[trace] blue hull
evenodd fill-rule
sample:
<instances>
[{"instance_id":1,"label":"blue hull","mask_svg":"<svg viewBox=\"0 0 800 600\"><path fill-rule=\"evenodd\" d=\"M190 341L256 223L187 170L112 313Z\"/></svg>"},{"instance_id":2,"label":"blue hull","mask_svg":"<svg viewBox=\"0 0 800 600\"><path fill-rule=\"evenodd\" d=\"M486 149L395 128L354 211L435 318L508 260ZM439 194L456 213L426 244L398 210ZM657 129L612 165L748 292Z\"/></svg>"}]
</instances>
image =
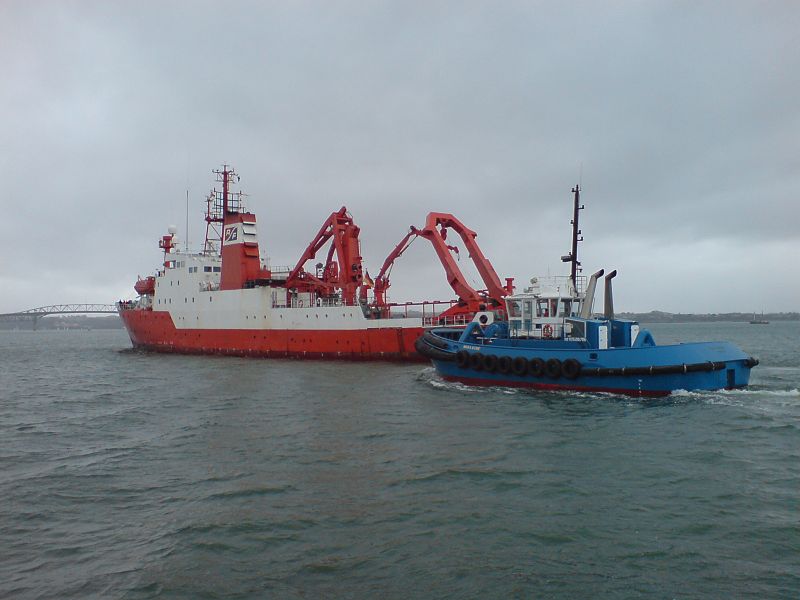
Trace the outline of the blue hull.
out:
<instances>
[{"instance_id":1,"label":"blue hull","mask_svg":"<svg viewBox=\"0 0 800 600\"><path fill-rule=\"evenodd\" d=\"M547 390L597 391L640 396L665 396L676 390L710 390L740 388L749 384L750 369L759 362L729 342L709 342L654 346L596 349L565 341L541 341L504 338L487 338L476 344L457 340L455 331L443 329L428 332L417 341L417 351L431 359L438 372L445 380L461 382L470 385L519 387Z\"/></svg>"}]
</instances>

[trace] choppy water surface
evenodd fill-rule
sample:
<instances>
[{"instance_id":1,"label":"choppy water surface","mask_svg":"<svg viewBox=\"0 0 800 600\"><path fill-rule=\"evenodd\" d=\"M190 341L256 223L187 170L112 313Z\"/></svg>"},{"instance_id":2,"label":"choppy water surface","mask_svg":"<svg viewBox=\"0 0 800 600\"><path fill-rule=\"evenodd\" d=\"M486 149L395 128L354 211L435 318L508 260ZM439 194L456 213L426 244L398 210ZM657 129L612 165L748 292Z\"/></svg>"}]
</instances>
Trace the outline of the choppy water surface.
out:
<instances>
[{"instance_id":1,"label":"choppy water surface","mask_svg":"<svg viewBox=\"0 0 800 600\"><path fill-rule=\"evenodd\" d=\"M157 355L132 352L124 331L0 332L0 598L588 598L800 597L800 323L764 325L719 324L651 326L657 340L729 339L762 360L747 391L679 394L655 401L600 395L472 389L439 381L431 368L419 365L336 363Z\"/></svg>"}]
</instances>

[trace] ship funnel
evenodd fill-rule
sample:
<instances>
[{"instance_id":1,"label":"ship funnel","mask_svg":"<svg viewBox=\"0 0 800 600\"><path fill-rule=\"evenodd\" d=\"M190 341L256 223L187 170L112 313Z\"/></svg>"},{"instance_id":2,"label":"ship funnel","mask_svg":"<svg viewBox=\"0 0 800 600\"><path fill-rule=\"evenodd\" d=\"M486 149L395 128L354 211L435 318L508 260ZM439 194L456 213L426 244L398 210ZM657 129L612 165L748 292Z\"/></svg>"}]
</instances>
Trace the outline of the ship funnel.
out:
<instances>
[{"instance_id":1,"label":"ship funnel","mask_svg":"<svg viewBox=\"0 0 800 600\"><path fill-rule=\"evenodd\" d=\"M604 270L600 269L599 271L591 275L584 297L581 311L579 317L587 319L591 317L591 313L595 290L597 279L604 274Z\"/></svg>"},{"instance_id":2,"label":"ship funnel","mask_svg":"<svg viewBox=\"0 0 800 600\"><path fill-rule=\"evenodd\" d=\"M605 286L604 309L604 317L607 319L614 319L615 315L614 312L613 301L612 284L611 280L617 275L617 271L614 270L605 276Z\"/></svg>"}]
</instances>

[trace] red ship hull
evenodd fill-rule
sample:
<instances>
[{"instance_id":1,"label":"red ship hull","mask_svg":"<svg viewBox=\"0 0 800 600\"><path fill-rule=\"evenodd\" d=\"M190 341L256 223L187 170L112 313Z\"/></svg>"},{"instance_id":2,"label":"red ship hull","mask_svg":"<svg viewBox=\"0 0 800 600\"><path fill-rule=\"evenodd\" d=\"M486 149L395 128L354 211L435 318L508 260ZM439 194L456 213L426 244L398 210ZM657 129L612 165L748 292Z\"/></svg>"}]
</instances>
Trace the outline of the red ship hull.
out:
<instances>
[{"instance_id":1,"label":"red ship hull","mask_svg":"<svg viewBox=\"0 0 800 600\"><path fill-rule=\"evenodd\" d=\"M152 351L199 354L219 354L241 356L309 358L357 360L390 360L424 362L429 361L415 351L414 342L424 332L423 328L395 327L350 330L246 329L177 329L170 315L167 311L137 310L121 310L120 315L127 329L134 347Z\"/></svg>"}]
</instances>

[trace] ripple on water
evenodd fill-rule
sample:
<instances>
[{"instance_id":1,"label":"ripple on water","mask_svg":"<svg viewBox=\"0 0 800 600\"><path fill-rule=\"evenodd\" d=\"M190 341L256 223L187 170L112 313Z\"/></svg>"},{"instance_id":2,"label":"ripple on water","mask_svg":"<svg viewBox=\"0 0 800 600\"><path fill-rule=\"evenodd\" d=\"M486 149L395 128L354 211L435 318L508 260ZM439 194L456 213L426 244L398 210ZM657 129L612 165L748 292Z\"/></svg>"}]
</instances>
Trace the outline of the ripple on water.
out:
<instances>
[{"instance_id":1,"label":"ripple on water","mask_svg":"<svg viewBox=\"0 0 800 600\"><path fill-rule=\"evenodd\" d=\"M800 451L797 440L800 411L800 357L794 345L782 349L779 366L763 360L748 390L677 393L662 399L638 399L605 394L477 388L442 381L432 369L412 365L269 361L154 355L128 350L124 333L48 334L0 338L1 368L7 398L0 410L0 596L77 598L234 597L326 598L691 597L799 597L797 495L800 484Z\"/></svg>"}]
</instances>

